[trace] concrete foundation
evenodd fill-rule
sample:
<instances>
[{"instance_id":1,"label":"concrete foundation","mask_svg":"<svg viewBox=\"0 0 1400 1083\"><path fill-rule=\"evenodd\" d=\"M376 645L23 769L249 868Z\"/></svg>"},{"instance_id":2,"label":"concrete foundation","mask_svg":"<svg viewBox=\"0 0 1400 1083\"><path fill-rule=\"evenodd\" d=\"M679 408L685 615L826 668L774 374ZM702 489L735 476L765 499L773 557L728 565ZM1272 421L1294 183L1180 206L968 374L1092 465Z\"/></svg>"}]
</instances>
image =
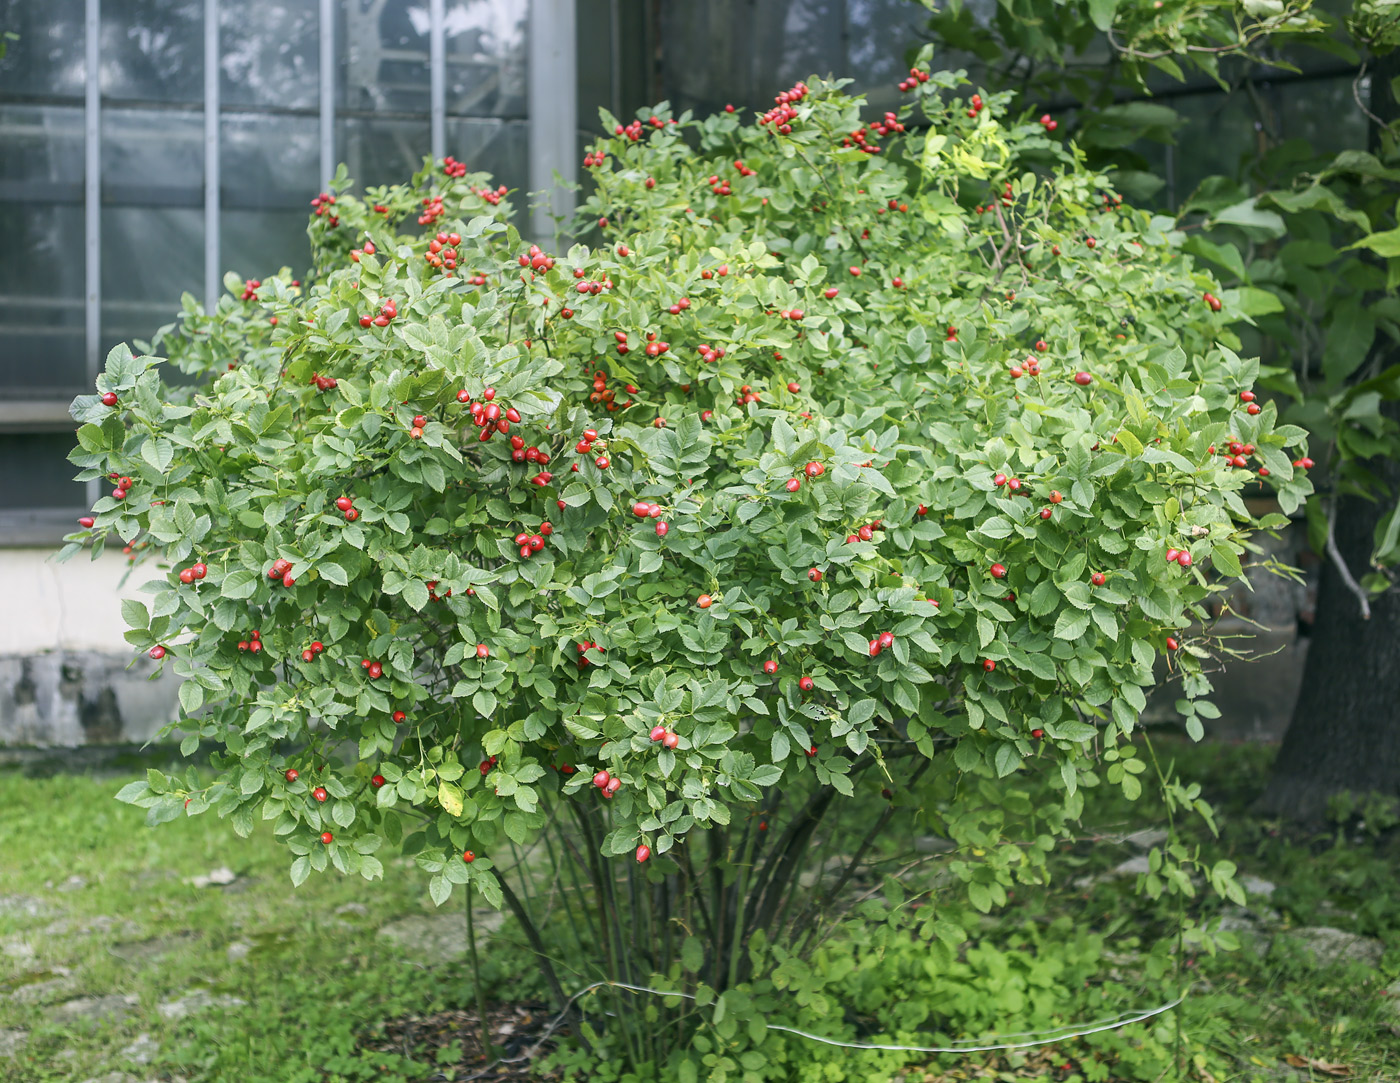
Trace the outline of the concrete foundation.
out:
<instances>
[{"instance_id":1,"label":"concrete foundation","mask_svg":"<svg viewBox=\"0 0 1400 1083\"><path fill-rule=\"evenodd\" d=\"M152 576L145 570L136 570L126 584L120 582L128 563L118 551L93 562L82 555L63 565L51 562L49 549L0 549L0 596L5 619L0 622L0 745L58 746L71 747L93 743L144 742L175 717L177 682L168 677L151 680L158 666L126 644L120 606L124 597L141 597L137 587Z\"/></svg>"}]
</instances>

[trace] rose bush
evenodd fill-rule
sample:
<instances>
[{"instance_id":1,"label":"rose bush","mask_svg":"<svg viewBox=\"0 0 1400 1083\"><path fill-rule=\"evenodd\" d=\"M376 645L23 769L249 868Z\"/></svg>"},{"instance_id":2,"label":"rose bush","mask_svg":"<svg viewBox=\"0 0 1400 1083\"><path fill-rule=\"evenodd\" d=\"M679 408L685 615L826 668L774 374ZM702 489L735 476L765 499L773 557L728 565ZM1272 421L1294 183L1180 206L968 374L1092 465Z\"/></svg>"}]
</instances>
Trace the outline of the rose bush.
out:
<instances>
[{"instance_id":1,"label":"rose bush","mask_svg":"<svg viewBox=\"0 0 1400 1083\"><path fill-rule=\"evenodd\" d=\"M1081 812L1085 789L1107 783L1135 796L1147 765L1130 738L1160 665L1182 684L1178 707L1194 735L1209 716L1204 601L1239 569L1254 522L1243 498L1261 487L1306 495L1300 431L1249 401L1258 370L1226 327L1233 298L1185 254L1173 223L1132 209L1038 122L1001 115L1002 98L963 95L957 74L913 72L909 107L869 123L838 82L798 84L755 121L729 111L701 120L660 107L600 138L584 160L592 186L568 251L540 251L518 235L501 191L452 162L430 164L408 184L352 196L343 173L315 205L312 271L237 282L213 313L194 304L140 356L115 348L93 394L76 400L81 476L114 484L63 554L123 542L153 572L149 603L126 602L129 642L178 674L185 750L214 743L214 776L150 777L121 791L158 821L215 810L245 836L261 818L289 849L293 882L328 868L376 879L385 842L414 857L439 905L460 885L525 921L556 995L563 996L534 926L520 849L542 843L587 879L584 973L724 990L796 957L744 948L809 932L885 832L935 832L953 842L952 871L977 910L1000 904L1012 883L1040 879L1047 849ZM809 894L797 878L837 797L877 802L848 863ZM1194 855L1174 844L1154 853L1147 889L1190 891ZM916 914L936 945L959 943L955 901ZM1014 782L1018 771L1050 776L1062 802L1032 807ZM1161 775L1170 808L1202 808L1196 789ZM1237 893L1226 868L1205 869L1219 890Z\"/></svg>"}]
</instances>

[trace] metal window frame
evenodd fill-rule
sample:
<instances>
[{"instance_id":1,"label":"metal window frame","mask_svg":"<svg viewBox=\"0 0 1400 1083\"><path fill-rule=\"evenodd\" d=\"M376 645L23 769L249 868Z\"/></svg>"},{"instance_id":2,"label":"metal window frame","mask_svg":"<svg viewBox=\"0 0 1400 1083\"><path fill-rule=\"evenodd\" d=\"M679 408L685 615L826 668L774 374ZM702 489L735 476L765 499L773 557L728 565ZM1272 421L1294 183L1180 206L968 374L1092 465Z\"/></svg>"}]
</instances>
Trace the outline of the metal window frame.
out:
<instances>
[{"instance_id":1,"label":"metal window frame","mask_svg":"<svg viewBox=\"0 0 1400 1083\"><path fill-rule=\"evenodd\" d=\"M528 229L541 242L560 242L558 223L572 215L574 191L554 183L556 173L569 183L577 182L577 0L519 0L527 3L527 59L528 187L532 202ZM85 273L83 290L85 374L94 383L102 367L102 171L101 0L84 0L84 93L83 97L84 171L80 194L75 184L70 198L83 204ZM220 0L204 0L204 102L187 108L203 110L204 192L190 192L190 206L202 205L205 247L203 292L206 309L216 308L223 289L220 219L223 208L221 186L221 67ZM361 111L336 108L341 56L337 0L316 0L320 19L319 62L319 163L323 184L332 180L338 164L336 122ZM447 0L429 0L430 150L435 160L447 154ZM69 513L50 509L13 509L0 513L0 545L42 544ZM66 425L66 404L55 402L17 403L0 421L5 431L52 431ZM620 92L618 41L621 18L619 0L608 4L613 48L610 96L616 109ZM275 108L229 107L236 112L303 112ZM99 482L86 485L89 505L100 496Z\"/></svg>"}]
</instances>

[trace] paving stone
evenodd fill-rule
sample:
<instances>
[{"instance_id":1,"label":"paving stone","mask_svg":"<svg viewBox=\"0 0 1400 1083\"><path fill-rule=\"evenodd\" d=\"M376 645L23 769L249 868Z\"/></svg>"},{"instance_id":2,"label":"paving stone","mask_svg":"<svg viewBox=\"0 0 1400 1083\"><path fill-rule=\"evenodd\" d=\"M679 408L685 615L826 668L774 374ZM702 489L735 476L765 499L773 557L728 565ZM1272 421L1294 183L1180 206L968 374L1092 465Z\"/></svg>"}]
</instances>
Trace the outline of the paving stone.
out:
<instances>
[{"instance_id":1,"label":"paving stone","mask_svg":"<svg viewBox=\"0 0 1400 1083\"><path fill-rule=\"evenodd\" d=\"M160 1045L147 1033L142 1033L121 1051L121 1057L131 1063L143 1065L149 1064L159 1053Z\"/></svg>"},{"instance_id":2,"label":"paving stone","mask_svg":"<svg viewBox=\"0 0 1400 1083\"><path fill-rule=\"evenodd\" d=\"M139 941L126 942L111 945L108 949L111 954L131 962L140 962L155 959L186 948L199 939L198 934L188 931L182 931L166 936L161 936Z\"/></svg>"},{"instance_id":3,"label":"paving stone","mask_svg":"<svg viewBox=\"0 0 1400 1083\"><path fill-rule=\"evenodd\" d=\"M7 998L16 1003L42 1003L60 998L76 991L76 982L68 968L57 966L51 969L23 974L12 981L4 984L11 989Z\"/></svg>"},{"instance_id":4,"label":"paving stone","mask_svg":"<svg viewBox=\"0 0 1400 1083\"><path fill-rule=\"evenodd\" d=\"M1324 926L1294 928L1280 934L1279 939L1284 939L1302 946L1319 966L1324 966L1343 961L1357 962L1372 967L1378 966L1384 953L1384 946L1381 941L1336 928Z\"/></svg>"},{"instance_id":5,"label":"paving stone","mask_svg":"<svg viewBox=\"0 0 1400 1083\"><path fill-rule=\"evenodd\" d=\"M198 1012L214 1007L227 1009L244 1005L247 1002L239 998L212 994L205 990L194 990L182 996L158 1004L157 1011L165 1020L178 1021Z\"/></svg>"},{"instance_id":6,"label":"paving stone","mask_svg":"<svg viewBox=\"0 0 1400 1083\"><path fill-rule=\"evenodd\" d=\"M1247 874L1237 878L1247 894L1267 898L1271 898L1276 889L1276 885L1272 882L1252 875Z\"/></svg>"},{"instance_id":7,"label":"paving stone","mask_svg":"<svg viewBox=\"0 0 1400 1083\"><path fill-rule=\"evenodd\" d=\"M62 913L60 909L42 899L32 896L15 894L17 895L0 895L0 916L36 918L55 917Z\"/></svg>"},{"instance_id":8,"label":"paving stone","mask_svg":"<svg viewBox=\"0 0 1400 1083\"><path fill-rule=\"evenodd\" d=\"M15 960L20 965L30 962L36 957L36 950L29 942L17 937L12 937L0 942L0 954Z\"/></svg>"},{"instance_id":9,"label":"paving stone","mask_svg":"<svg viewBox=\"0 0 1400 1083\"><path fill-rule=\"evenodd\" d=\"M367 917L369 913L369 909L365 904L357 902L350 902L340 906L335 909L334 913L338 915L353 915L363 917Z\"/></svg>"},{"instance_id":10,"label":"paving stone","mask_svg":"<svg viewBox=\"0 0 1400 1083\"><path fill-rule=\"evenodd\" d=\"M378 930L378 935L396 942L411 955L426 962L449 961L464 957L468 951L466 920L465 915L459 911L409 916L386 924ZM493 910L474 911L474 923L480 945L481 938L495 931L505 918L501 912Z\"/></svg>"},{"instance_id":11,"label":"paving stone","mask_svg":"<svg viewBox=\"0 0 1400 1083\"><path fill-rule=\"evenodd\" d=\"M139 997L129 994L113 994L99 997L88 996L66 1001L48 1010L50 1018L55 1024L66 1025L86 1021L121 1021L138 1005Z\"/></svg>"},{"instance_id":12,"label":"paving stone","mask_svg":"<svg viewBox=\"0 0 1400 1083\"><path fill-rule=\"evenodd\" d=\"M0 1058L13 1057L28 1043L29 1034L26 1030L14 1028L0 1028Z\"/></svg>"},{"instance_id":13,"label":"paving stone","mask_svg":"<svg viewBox=\"0 0 1400 1083\"><path fill-rule=\"evenodd\" d=\"M234 941L227 946L226 951L226 957L230 963L240 962L249 956L253 949L253 945L245 941Z\"/></svg>"},{"instance_id":14,"label":"paving stone","mask_svg":"<svg viewBox=\"0 0 1400 1083\"><path fill-rule=\"evenodd\" d=\"M86 879L78 875L71 876L61 884L57 886L57 891L67 892L71 892L80 890L86 887L87 883Z\"/></svg>"},{"instance_id":15,"label":"paving stone","mask_svg":"<svg viewBox=\"0 0 1400 1083\"><path fill-rule=\"evenodd\" d=\"M189 879L189 883L198 888L204 888L212 886L225 886L231 884L237 879L237 875L229 868L221 866L203 875L197 875Z\"/></svg>"},{"instance_id":16,"label":"paving stone","mask_svg":"<svg viewBox=\"0 0 1400 1083\"><path fill-rule=\"evenodd\" d=\"M1157 828L1149 828L1134 832L1124 837L1124 842L1141 850L1147 851L1166 842L1169 836L1165 829Z\"/></svg>"}]
</instances>

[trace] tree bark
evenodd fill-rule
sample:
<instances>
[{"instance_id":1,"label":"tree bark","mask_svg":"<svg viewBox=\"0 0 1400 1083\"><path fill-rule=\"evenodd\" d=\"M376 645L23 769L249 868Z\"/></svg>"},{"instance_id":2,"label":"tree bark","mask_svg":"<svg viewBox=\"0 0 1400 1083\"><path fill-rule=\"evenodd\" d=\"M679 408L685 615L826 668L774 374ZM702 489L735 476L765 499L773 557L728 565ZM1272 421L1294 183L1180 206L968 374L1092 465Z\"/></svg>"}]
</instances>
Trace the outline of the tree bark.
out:
<instances>
[{"instance_id":1,"label":"tree bark","mask_svg":"<svg viewBox=\"0 0 1400 1083\"><path fill-rule=\"evenodd\" d=\"M1311 825L1323 820L1330 797L1346 792L1400 795L1400 594L1393 590L1371 600L1371 620L1361 620L1359 600L1347 587L1333 561L1323 563L1312 632L1299 698L1273 768L1272 780L1260 802L1261 811ZM1370 502L1349 495L1340 501L1335 530L1336 547L1357 579L1368 569L1376 523L1393 504L1389 501ZM1385 474L1393 495L1400 478L1400 464L1389 462L1376 472Z\"/></svg>"}]
</instances>

